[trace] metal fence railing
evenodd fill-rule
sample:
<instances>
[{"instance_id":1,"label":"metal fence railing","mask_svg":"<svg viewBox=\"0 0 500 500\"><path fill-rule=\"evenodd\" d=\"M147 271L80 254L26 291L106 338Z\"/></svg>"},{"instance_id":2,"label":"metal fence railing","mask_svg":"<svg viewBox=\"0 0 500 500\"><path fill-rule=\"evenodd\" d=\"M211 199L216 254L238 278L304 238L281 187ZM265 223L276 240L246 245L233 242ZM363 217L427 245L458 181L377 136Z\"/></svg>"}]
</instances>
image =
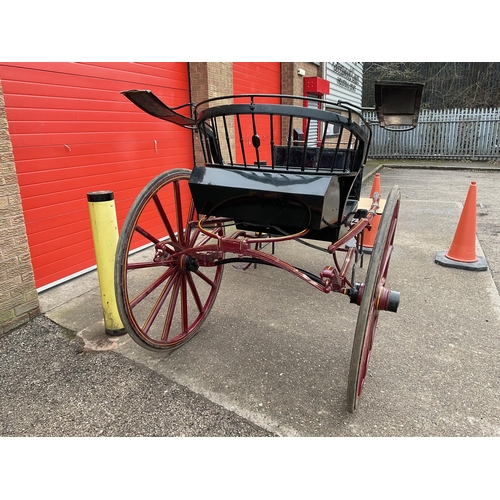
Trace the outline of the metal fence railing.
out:
<instances>
[{"instance_id":1,"label":"metal fence railing","mask_svg":"<svg viewBox=\"0 0 500 500\"><path fill-rule=\"evenodd\" d=\"M405 132L387 131L379 126L374 111L365 112L364 116L372 125L373 132L370 150L370 157L377 158L452 159L469 160L500 160L500 109L489 109L421 110L417 127L413 130Z\"/></svg>"}]
</instances>

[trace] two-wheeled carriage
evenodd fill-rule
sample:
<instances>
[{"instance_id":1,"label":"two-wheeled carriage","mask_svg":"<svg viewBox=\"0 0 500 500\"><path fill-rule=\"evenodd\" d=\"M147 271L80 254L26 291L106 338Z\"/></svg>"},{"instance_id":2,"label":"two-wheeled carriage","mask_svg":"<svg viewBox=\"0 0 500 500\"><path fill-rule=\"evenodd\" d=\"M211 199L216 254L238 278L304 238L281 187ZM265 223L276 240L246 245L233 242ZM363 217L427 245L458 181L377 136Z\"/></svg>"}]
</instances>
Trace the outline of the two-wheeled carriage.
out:
<instances>
[{"instance_id":1,"label":"two-wheeled carriage","mask_svg":"<svg viewBox=\"0 0 500 500\"><path fill-rule=\"evenodd\" d=\"M363 235L382 208L379 192L364 206L360 197L363 171L369 148L371 129L352 105L299 96L275 95L245 95L218 97L192 106L190 117L164 105L151 91L124 91L125 96L142 109L154 116L194 130L204 160L191 169L166 170L145 187L133 204L122 228L117 249L115 279L117 303L124 326L138 344L150 350L177 349L195 335L211 310L219 289L225 264L234 263L270 265L291 273L323 293L338 292L359 306L348 379L348 410L354 412L362 390L380 310L396 312L400 294L386 286L401 198L399 188L395 185L386 199L365 278L361 284L355 281L355 266L363 261ZM316 240L319 249L330 254L329 263L317 274L298 268L261 249L263 244L303 239ZM413 107L410 113L404 109L394 123L402 125L416 118ZM384 119L401 112L379 106L379 115ZM417 87L409 87L413 103L419 100ZM389 86L389 98L398 90ZM390 105L397 108L397 99L392 98Z\"/></svg>"}]
</instances>

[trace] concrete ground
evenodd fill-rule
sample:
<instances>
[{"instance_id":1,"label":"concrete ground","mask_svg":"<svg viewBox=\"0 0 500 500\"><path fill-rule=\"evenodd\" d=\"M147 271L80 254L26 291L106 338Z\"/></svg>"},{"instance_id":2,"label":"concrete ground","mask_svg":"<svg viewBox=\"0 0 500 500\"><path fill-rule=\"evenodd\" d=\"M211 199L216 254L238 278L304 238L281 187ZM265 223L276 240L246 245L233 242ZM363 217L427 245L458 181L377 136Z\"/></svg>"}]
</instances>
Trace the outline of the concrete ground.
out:
<instances>
[{"instance_id":1,"label":"concrete ground","mask_svg":"<svg viewBox=\"0 0 500 500\"><path fill-rule=\"evenodd\" d=\"M385 436L500 437L500 209L500 172L471 165L466 169L444 170L385 167L380 169L383 198L396 183L402 190L402 203L389 275L389 287L401 291L401 304L397 313L381 312L367 379L357 413L347 413L346 400L347 375L358 308L338 294L325 295L286 272L263 266L242 271L227 265L217 301L197 337L170 355L143 350L128 337L105 336L97 277L94 272L39 294L43 315L0 340L1 385L0 436L298 436L321 437ZM477 254L487 258L488 271L476 272L442 267L433 262L437 252L449 249L471 180L477 181ZM329 256L293 242L277 244L275 256L317 274L331 262ZM364 197L370 193L370 178L364 185Z\"/></svg>"}]
</instances>

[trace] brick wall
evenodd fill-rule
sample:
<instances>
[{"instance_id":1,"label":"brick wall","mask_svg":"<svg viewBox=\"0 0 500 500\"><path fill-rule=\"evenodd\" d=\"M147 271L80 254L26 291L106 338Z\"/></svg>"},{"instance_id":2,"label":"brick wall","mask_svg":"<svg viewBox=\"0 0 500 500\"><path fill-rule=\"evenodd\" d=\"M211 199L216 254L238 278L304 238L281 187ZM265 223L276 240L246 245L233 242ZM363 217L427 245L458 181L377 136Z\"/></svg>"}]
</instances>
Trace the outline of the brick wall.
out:
<instances>
[{"instance_id":1,"label":"brick wall","mask_svg":"<svg viewBox=\"0 0 500 500\"><path fill-rule=\"evenodd\" d=\"M232 95L233 91L232 62L189 62L190 72L191 100L196 104L204 100L219 96ZM195 139L195 162L198 166L204 164L204 160L198 136ZM228 125L230 138L234 136L233 124L231 121ZM225 105L231 101L224 101ZM224 150L224 143L222 147Z\"/></svg>"},{"instance_id":2,"label":"brick wall","mask_svg":"<svg viewBox=\"0 0 500 500\"><path fill-rule=\"evenodd\" d=\"M232 67L232 62L190 62L190 74L191 96L193 102L196 103L216 96L225 95L231 95L233 92ZM298 68L305 70L305 77L322 76L322 67L310 62L281 62L281 91L283 94L296 95L303 95L303 77L298 74ZM195 139L195 160L197 164L203 164L204 160L198 138ZM287 139L288 124L283 123L283 135L282 139L285 143ZM303 124L302 120L296 120L296 123L293 124L294 128L302 129ZM230 130L230 136L233 137L233 131ZM230 129L233 125L230 121L229 125ZM296 100L294 104L300 104Z\"/></svg>"},{"instance_id":3,"label":"brick wall","mask_svg":"<svg viewBox=\"0 0 500 500\"><path fill-rule=\"evenodd\" d=\"M0 336L23 324L39 313L39 305L27 239L20 195L4 104L2 88L0 81Z\"/></svg>"},{"instance_id":4,"label":"brick wall","mask_svg":"<svg viewBox=\"0 0 500 500\"><path fill-rule=\"evenodd\" d=\"M322 76L322 70L320 66L310 62L281 62L282 94L300 96L304 95L304 78ZM289 120L284 119L282 123L282 143L285 144L288 139L288 134ZM303 120L295 118L291 128L303 130ZM303 105L298 100L283 99L283 104ZM306 72L303 77L298 74L298 69L302 69Z\"/></svg>"},{"instance_id":5,"label":"brick wall","mask_svg":"<svg viewBox=\"0 0 500 500\"><path fill-rule=\"evenodd\" d=\"M282 92L283 94L294 95L303 95L303 79L306 77L322 77L322 70L320 66L310 62L285 62L281 64ZM297 71L302 68L305 72L305 76L300 76Z\"/></svg>"}]
</instances>

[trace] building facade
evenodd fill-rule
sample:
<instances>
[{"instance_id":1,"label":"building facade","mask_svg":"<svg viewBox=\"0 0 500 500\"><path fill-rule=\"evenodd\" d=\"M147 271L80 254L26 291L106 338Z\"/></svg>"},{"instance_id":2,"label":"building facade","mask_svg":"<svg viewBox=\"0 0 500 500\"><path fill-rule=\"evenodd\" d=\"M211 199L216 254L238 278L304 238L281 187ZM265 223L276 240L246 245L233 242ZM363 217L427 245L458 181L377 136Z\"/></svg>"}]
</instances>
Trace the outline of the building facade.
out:
<instances>
[{"instance_id":1,"label":"building facade","mask_svg":"<svg viewBox=\"0 0 500 500\"><path fill-rule=\"evenodd\" d=\"M95 259L87 201L87 192L110 190L114 192L119 229L133 201L147 182L168 168L191 168L201 157L191 131L150 117L136 108L121 95L121 91L135 88L152 90L166 104L173 107L222 95L249 93L312 95L333 100L344 99L355 104L361 101L360 63L261 62L73 63L0 63L0 335L17 327L39 312L38 293L94 269Z\"/></svg>"}]
</instances>

